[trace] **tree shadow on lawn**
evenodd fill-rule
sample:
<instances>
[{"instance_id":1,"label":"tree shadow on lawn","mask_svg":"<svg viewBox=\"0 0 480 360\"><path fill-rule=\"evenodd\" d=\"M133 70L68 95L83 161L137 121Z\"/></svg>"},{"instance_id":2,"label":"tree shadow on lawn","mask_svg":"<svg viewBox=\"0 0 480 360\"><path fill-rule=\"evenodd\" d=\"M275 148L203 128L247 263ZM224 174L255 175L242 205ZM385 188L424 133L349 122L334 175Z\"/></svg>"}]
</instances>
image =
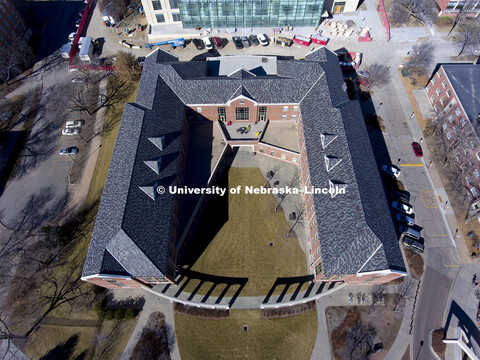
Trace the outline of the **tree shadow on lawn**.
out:
<instances>
[{"instance_id":1,"label":"tree shadow on lawn","mask_svg":"<svg viewBox=\"0 0 480 360\"><path fill-rule=\"evenodd\" d=\"M62 343L58 345L39 359L42 360L56 360L60 359L71 360L82 360L86 358L86 351L83 352L75 357L71 357L78 343L79 334L73 334L69 339Z\"/></svg>"}]
</instances>

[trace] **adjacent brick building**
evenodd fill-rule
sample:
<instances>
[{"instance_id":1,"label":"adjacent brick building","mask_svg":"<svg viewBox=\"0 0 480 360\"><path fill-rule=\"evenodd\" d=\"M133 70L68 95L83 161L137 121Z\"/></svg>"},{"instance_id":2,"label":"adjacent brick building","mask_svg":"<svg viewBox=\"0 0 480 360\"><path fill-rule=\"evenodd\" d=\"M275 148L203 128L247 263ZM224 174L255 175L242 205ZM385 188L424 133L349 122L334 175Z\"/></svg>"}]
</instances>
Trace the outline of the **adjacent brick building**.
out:
<instances>
[{"instance_id":1,"label":"adjacent brick building","mask_svg":"<svg viewBox=\"0 0 480 360\"><path fill-rule=\"evenodd\" d=\"M31 31L10 0L0 0L0 42L1 46L7 46L10 48L18 49L22 44L26 44L31 35Z\"/></svg>"},{"instance_id":2,"label":"adjacent brick building","mask_svg":"<svg viewBox=\"0 0 480 360\"><path fill-rule=\"evenodd\" d=\"M456 13L465 6L465 1L455 0L452 1L448 0L437 0L437 3L440 10L439 15L451 16L455 16ZM480 14L480 0L476 0L471 9L466 15L471 16L478 17Z\"/></svg>"},{"instance_id":3,"label":"adjacent brick building","mask_svg":"<svg viewBox=\"0 0 480 360\"><path fill-rule=\"evenodd\" d=\"M221 129L226 147L249 146L261 156L273 157L298 165L302 184L309 189L320 188L344 189L346 194L304 194L305 221L309 250L309 266L315 275L315 281L344 281L357 284L384 283L407 274L383 187L359 105L348 99L337 55L323 46L306 55L305 60L281 60L271 56L219 57L200 62L179 62L176 57L159 49L146 58L135 104L126 105L84 269L82 279L106 287L135 287L163 282L175 282L179 254L190 227L192 215L185 210L186 200L167 193L159 196L154 189L159 186L184 185L185 149L189 132L189 123L199 120L212 122ZM275 144L268 136L269 127L291 127L290 142ZM241 124L263 130L237 137L232 129Z\"/></svg>"},{"instance_id":4,"label":"adjacent brick building","mask_svg":"<svg viewBox=\"0 0 480 360\"><path fill-rule=\"evenodd\" d=\"M480 195L480 142L479 135L480 107L480 65L462 64L445 64L439 66L437 71L433 74L426 87L425 91L438 117L436 125L443 135L445 140L448 145L448 149L461 172L461 179L470 193L471 199L478 199Z\"/></svg>"}]
</instances>

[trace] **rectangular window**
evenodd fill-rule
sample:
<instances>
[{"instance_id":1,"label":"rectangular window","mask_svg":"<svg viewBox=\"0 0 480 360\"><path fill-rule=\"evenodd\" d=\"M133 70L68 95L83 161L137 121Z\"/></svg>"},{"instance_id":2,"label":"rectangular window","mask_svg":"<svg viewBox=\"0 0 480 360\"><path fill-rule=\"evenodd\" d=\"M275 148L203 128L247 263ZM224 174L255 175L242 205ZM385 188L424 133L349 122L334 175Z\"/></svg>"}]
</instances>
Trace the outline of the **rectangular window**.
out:
<instances>
[{"instance_id":1,"label":"rectangular window","mask_svg":"<svg viewBox=\"0 0 480 360\"><path fill-rule=\"evenodd\" d=\"M459 116L461 115L461 110L458 108L456 108L455 113L458 117Z\"/></svg>"},{"instance_id":2,"label":"rectangular window","mask_svg":"<svg viewBox=\"0 0 480 360\"><path fill-rule=\"evenodd\" d=\"M474 166L475 164L474 160L471 158L469 158L468 161L470 166ZM475 175L477 178L479 177L475 174ZM478 173L478 170L477 171Z\"/></svg>"},{"instance_id":3,"label":"rectangular window","mask_svg":"<svg viewBox=\"0 0 480 360\"><path fill-rule=\"evenodd\" d=\"M476 178L479 178L480 177L480 173L478 169L475 169L474 174Z\"/></svg>"},{"instance_id":4,"label":"rectangular window","mask_svg":"<svg viewBox=\"0 0 480 360\"><path fill-rule=\"evenodd\" d=\"M430 92L430 88L428 85L426 88L427 92Z\"/></svg>"},{"instance_id":5,"label":"rectangular window","mask_svg":"<svg viewBox=\"0 0 480 360\"><path fill-rule=\"evenodd\" d=\"M221 121L225 121L226 119L226 108L224 107L218 107L217 110L218 115L218 119Z\"/></svg>"},{"instance_id":6,"label":"rectangular window","mask_svg":"<svg viewBox=\"0 0 480 360\"><path fill-rule=\"evenodd\" d=\"M454 124L453 129L456 134L458 131L458 129L456 125L455 126Z\"/></svg>"},{"instance_id":7,"label":"rectangular window","mask_svg":"<svg viewBox=\"0 0 480 360\"><path fill-rule=\"evenodd\" d=\"M476 155L478 160L480 160L480 152L477 152Z\"/></svg>"},{"instance_id":8,"label":"rectangular window","mask_svg":"<svg viewBox=\"0 0 480 360\"><path fill-rule=\"evenodd\" d=\"M441 91L438 87L436 90L437 97L439 94L440 96Z\"/></svg>"},{"instance_id":9,"label":"rectangular window","mask_svg":"<svg viewBox=\"0 0 480 360\"><path fill-rule=\"evenodd\" d=\"M430 98L431 102L434 102L435 101L435 97L432 95Z\"/></svg>"},{"instance_id":10,"label":"rectangular window","mask_svg":"<svg viewBox=\"0 0 480 360\"><path fill-rule=\"evenodd\" d=\"M298 106L294 106L293 109L293 111L298 111Z\"/></svg>"},{"instance_id":11,"label":"rectangular window","mask_svg":"<svg viewBox=\"0 0 480 360\"><path fill-rule=\"evenodd\" d=\"M164 15L162 14L156 14L155 17L156 15L156 19L157 23L164 23L165 21Z\"/></svg>"},{"instance_id":12,"label":"rectangular window","mask_svg":"<svg viewBox=\"0 0 480 360\"><path fill-rule=\"evenodd\" d=\"M156 10L162 10L161 1L159 0L152 0L153 9Z\"/></svg>"},{"instance_id":13,"label":"rectangular window","mask_svg":"<svg viewBox=\"0 0 480 360\"><path fill-rule=\"evenodd\" d=\"M447 85L447 83L445 79L442 83L443 88L445 88Z\"/></svg>"},{"instance_id":14,"label":"rectangular window","mask_svg":"<svg viewBox=\"0 0 480 360\"><path fill-rule=\"evenodd\" d=\"M470 142L470 146L474 149L475 149L477 145L475 140L473 140Z\"/></svg>"},{"instance_id":15,"label":"rectangular window","mask_svg":"<svg viewBox=\"0 0 480 360\"><path fill-rule=\"evenodd\" d=\"M264 153L264 148L260 148L259 151L260 153Z\"/></svg>"},{"instance_id":16,"label":"rectangular window","mask_svg":"<svg viewBox=\"0 0 480 360\"><path fill-rule=\"evenodd\" d=\"M449 141L452 137L452 135L449 131L447 134L447 138Z\"/></svg>"},{"instance_id":17,"label":"rectangular window","mask_svg":"<svg viewBox=\"0 0 480 360\"><path fill-rule=\"evenodd\" d=\"M447 130L447 125L445 122L442 126L443 130Z\"/></svg>"},{"instance_id":18,"label":"rectangular window","mask_svg":"<svg viewBox=\"0 0 480 360\"><path fill-rule=\"evenodd\" d=\"M275 152L273 151L271 151L270 154L271 156L275 156Z\"/></svg>"},{"instance_id":19,"label":"rectangular window","mask_svg":"<svg viewBox=\"0 0 480 360\"><path fill-rule=\"evenodd\" d=\"M434 109L437 113L438 111L438 106L436 103L434 106Z\"/></svg>"},{"instance_id":20,"label":"rectangular window","mask_svg":"<svg viewBox=\"0 0 480 360\"><path fill-rule=\"evenodd\" d=\"M181 14L179 13L172 13L172 17L174 22L178 22L182 20L181 18Z\"/></svg>"},{"instance_id":21,"label":"rectangular window","mask_svg":"<svg viewBox=\"0 0 480 360\"><path fill-rule=\"evenodd\" d=\"M259 116L258 120L260 121L264 121L266 119L267 111L267 107L265 106L260 106L259 108L259 112L258 116Z\"/></svg>"},{"instance_id":22,"label":"rectangular window","mask_svg":"<svg viewBox=\"0 0 480 360\"><path fill-rule=\"evenodd\" d=\"M442 97L440 100L441 104L443 105L445 103L445 99Z\"/></svg>"},{"instance_id":23,"label":"rectangular window","mask_svg":"<svg viewBox=\"0 0 480 360\"><path fill-rule=\"evenodd\" d=\"M466 122L466 121L463 117L460 119L460 123L462 127L465 126Z\"/></svg>"},{"instance_id":24,"label":"rectangular window","mask_svg":"<svg viewBox=\"0 0 480 360\"><path fill-rule=\"evenodd\" d=\"M449 98L451 95L451 90L449 89L447 89L446 93Z\"/></svg>"},{"instance_id":25,"label":"rectangular window","mask_svg":"<svg viewBox=\"0 0 480 360\"><path fill-rule=\"evenodd\" d=\"M477 197L477 192L476 187L475 189L474 187L470 189L474 197Z\"/></svg>"},{"instance_id":26,"label":"rectangular window","mask_svg":"<svg viewBox=\"0 0 480 360\"><path fill-rule=\"evenodd\" d=\"M282 120L286 120L286 115L282 115Z\"/></svg>"},{"instance_id":27,"label":"rectangular window","mask_svg":"<svg viewBox=\"0 0 480 360\"><path fill-rule=\"evenodd\" d=\"M468 184L471 184L471 177L470 176L466 176L465 179Z\"/></svg>"},{"instance_id":28,"label":"rectangular window","mask_svg":"<svg viewBox=\"0 0 480 360\"><path fill-rule=\"evenodd\" d=\"M432 84L436 85L434 84L436 84L436 79L434 78L431 79Z\"/></svg>"},{"instance_id":29,"label":"rectangular window","mask_svg":"<svg viewBox=\"0 0 480 360\"><path fill-rule=\"evenodd\" d=\"M461 168L461 169L463 173L466 169L466 166L463 164L462 163Z\"/></svg>"},{"instance_id":30,"label":"rectangular window","mask_svg":"<svg viewBox=\"0 0 480 360\"><path fill-rule=\"evenodd\" d=\"M202 108L201 107L197 107L196 110L199 114L200 113L202 112Z\"/></svg>"},{"instance_id":31,"label":"rectangular window","mask_svg":"<svg viewBox=\"0 0 480 360\"><path fill-rule=\"evenodd\" d=\"M292 159L293 164L294 163L298 162L297 161L297 160L294 156Z\"/></svg>"},{"instance_id":32,"label":"rectangular window","mask_svg":"<svg viewBox=\"0 0 480 360\"><path fill-rule=\"evenodd\" d=\"M235 107L236 116L236 120L239 121L248 121L249 119L249 108L247 107L237 107L236 109Z\"/></svg>"},{"instance_id":33,"label":"rectangular window","mask_svg":"<svg viewBox=\"0 0 480 360\"><path fill-rule=\"evenodd\" d=\"M448 118L449 122L452 123L453 123L454 119L452 115L451 114Z\"/></svg>"},{"instance_id":34,"label":"rectangular window","mask_svg":"<svg viewBox=\"0 0 480 360\"><path fill-rule=\"evenodd\" d=\"M175 9L179 8L178 3L178 1L176 0L169 0L170 6L171 9Z\"/></svg>"},{"instance_id":35,"label":"rectangular window","mask_svg":"<svg viewBox=\"0 0 480 360\"><path fill-rule=\"evenodd\" d=\"M283 111L288 111L288 106L284 106L283 109Z\"/></svg>"},{"instance_id":36,"label":"rectangular window","mask_svg":"<svg viewBox=\"0 0 480 360\"><path fill-rule=\"evenodd\" d=\"M293 114L291 117L292 120L296 119L296 115Z\"/></svg>"},{"instance_id":37,"label":"rectangular window","mask_svg":"<svg viewBox=\"0 0 480 360\"><path fill-rule=\"evenodd\" d=\"M469 152L468 148L464 148L464 154L467 155L469 154Z\"/></svg>"},{"instance_id":38,"label":"rectangular window","mask_svg":"<svg viewBox=\"0 0 480 360\"><path fill-rule=\"evenodd\" d=\"M442 76L442 72L440 71L437 72L437 77L440 78Z\"/></svg>"}]
</instances>

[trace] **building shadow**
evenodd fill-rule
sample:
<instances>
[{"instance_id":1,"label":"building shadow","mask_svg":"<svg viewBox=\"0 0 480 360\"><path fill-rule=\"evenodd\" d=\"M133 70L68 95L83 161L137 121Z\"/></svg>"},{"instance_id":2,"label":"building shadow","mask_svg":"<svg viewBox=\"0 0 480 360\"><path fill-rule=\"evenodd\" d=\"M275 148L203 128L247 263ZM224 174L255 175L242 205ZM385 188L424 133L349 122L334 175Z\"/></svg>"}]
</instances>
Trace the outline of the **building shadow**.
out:
<instances>
[{"instance_id":1,"label":"building shadow","mask_svg":"<svg viewBox=\"0 0 480 360\"><path fill-rule=\"evenodd\" d=\"M465 334L469 342L468 345L472 348L472 341L475 341L477 345L480 345L480 331L478 327L459 305L459 304L454 301L452 301L445 325L445 330L448 331L453 315L458 319L459 323L458 325Z\"/></svg>"}]
</instances>

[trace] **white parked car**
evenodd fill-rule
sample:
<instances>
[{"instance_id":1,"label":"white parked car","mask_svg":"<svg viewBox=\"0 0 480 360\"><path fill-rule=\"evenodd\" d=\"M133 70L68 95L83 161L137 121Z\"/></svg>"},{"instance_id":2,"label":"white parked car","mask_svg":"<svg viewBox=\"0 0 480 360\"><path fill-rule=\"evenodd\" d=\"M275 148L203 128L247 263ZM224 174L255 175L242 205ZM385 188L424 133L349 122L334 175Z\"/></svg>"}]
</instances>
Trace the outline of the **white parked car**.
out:
<instances>
[{"instance_id":1,"label":"white parked car","mask_svg":"<svg viewBox=\"0 0 480 360\"><path fill-rule=\"evenodd\" d=\"M401 171L400 169L392 165L383 165L382 168L383 171L391 176L396 178L400 175Z\"/></svg>"},{"instance_id":2,"label":"white parked car","mask_svg":"<svg viewBox=\"0 0 480 360\"><path fill-rule=\"evenodd\" d=\"M83 121L82 119L78 119L76 120L70 120L65 123L65 129L74 128L79 128L83 125Z\"/></svg>"},{"instance_id":3,"label":"white parked car","mask_svg":"<svg viewBox=\"0 0 480 360\"><path fill-rule=\"evenodd\" d=\"M80 134L80 130L77 128L66 128L62 130L62 135L72 136L73 135L78 135Z\"/></svg>"},{"instance_id":4,"label":"white parked car","mask_svg":"<svg viewBox=\"0 0 480 360\"><path fill-rule=\"evenodd\" d=\"M67 148L66 148L59 150L59 155L73 155L78 153L78 147L69 147Z\"/></svg>"},{"instance_id":5,"label":"white parked car","mask_svg":"<svg viewBox=\"0 0 480 360\"><path fill-rule=\"evenodd\" d=\"M205 48L208 50L212 50L213 48L213 46L209 38L207 37L205 37L202 39L205 45Z\"/></svg>"},{"instance_id":6,"label":"white parked car","mask_svg":"<svg viewBox=\"0 0 480 360\"><path fill-rule=\"evenodd\" d=\"M257 37L259 41L262 46L268 46L269 42L267 36L264 34L258 34Z\"/></svg>"},{"instance_id":7,"label":"white parked car","mask_svg":"<svg viewBox=\"0 0 480 360\"><path fill-rule=\"evenodd\" d=\"M392 202L392 207L406 214L412 214L413 212L413 208L409 205L408 205L396 201Z\"/></svg>"}]
</instances>

